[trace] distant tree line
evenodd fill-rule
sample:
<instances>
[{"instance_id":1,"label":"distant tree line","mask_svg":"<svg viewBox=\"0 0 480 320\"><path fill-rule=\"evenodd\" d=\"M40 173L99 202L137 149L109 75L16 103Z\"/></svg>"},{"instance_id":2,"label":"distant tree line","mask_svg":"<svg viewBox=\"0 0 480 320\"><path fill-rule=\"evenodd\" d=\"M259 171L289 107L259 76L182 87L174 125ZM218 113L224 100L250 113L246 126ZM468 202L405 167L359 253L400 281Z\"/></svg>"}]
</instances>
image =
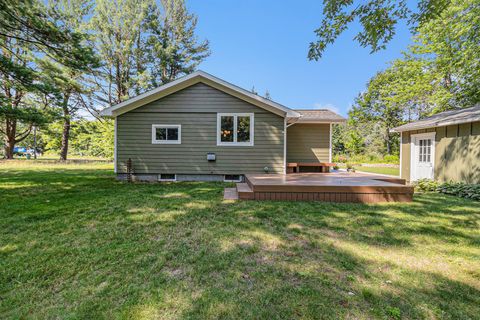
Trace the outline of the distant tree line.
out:
<instances>
[{"instance_id":1,"label":"distant tree line","mask_svg":"<svg viewBox=\"0 0 480 320\"><path fill-rule=\"evenodd\" d=\"M184 0L82 0L53 0L45 2L38 0L1 0L0 5L0 134L4 142L4 158L11 159L15 145L28 142L34 127L40 130L41 138L50 141L43 146L59 152L61 160L67 159L72 137L80 138L79 132L71 132L91 127L93 134L104 134L103 126L111 123L98 117L98 111L109 105L113 105L191 72L210 54L208 40L198 40L196 33L197 17L188 12ZM88 124L81 118L88 117L96 124ZM110 147L102 152L108 156ZM75 151L80 150L74 141Z\"/></svg>"}]
</instances>

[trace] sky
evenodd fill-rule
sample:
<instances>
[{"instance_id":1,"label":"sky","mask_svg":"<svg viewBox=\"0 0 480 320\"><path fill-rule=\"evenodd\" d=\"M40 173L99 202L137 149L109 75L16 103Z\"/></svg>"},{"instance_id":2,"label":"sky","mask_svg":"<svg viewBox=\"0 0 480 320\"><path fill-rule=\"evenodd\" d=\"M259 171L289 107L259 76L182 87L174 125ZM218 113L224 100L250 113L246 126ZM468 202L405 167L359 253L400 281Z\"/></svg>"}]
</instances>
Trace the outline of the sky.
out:
<instances>
[{"instance_id":1,"label":"sky","mask_svg":"<svg viewBox=\"0 0 480 320\"><path fill-rule=\"evenodd\" d=\"M268 90L273 100L293 109L316 109L327 108L346 116L357 95L364 90L367 82L375 73L388 67L389 62L401 56L401 52L410 44L411 35L405 24L399 26L395 37L388 45L386 50L371 54L369 48L362 48L353 38L360 29L358 25L353 25L333 44L328 47L320 61L308 61L307 56L309 43L315 40L314 30L319 26L322 16L322 0L187 0L188 9L198 16L197 33L200 39L206 39L210 41L211 54L198 68L250 91L253 85L261 96Z\"/></svg>"}]
</instances>

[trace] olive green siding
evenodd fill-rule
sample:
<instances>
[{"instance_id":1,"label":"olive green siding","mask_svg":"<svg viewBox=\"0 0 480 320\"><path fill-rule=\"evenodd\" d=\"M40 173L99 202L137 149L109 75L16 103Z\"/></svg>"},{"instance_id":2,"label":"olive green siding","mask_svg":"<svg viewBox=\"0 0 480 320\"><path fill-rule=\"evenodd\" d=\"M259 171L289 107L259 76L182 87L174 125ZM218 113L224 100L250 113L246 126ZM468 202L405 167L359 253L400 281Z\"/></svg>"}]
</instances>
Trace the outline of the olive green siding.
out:
<instances>
[{"instance_id":1,"label":"olive green siding","mask_svg":"<svg viewBox=\"0 0 480 320\"><path fill-rule=\"evenodd\" d=\"M435 143L434 178L439 181L460 181L470 183L480 183L480 122L474 122L464 124L439 127L422 130L403 132L402 137L402 178L410 180L411 150L411 135L414 134L428 132L436 132Z\"/></svg>"},{"instance_id":2,"label":"olive green siding","mask_svg":"<svg viewBox=\"0 0 480 320\"><path fill-rule=\"evenodd\" d=\"M330 124L294 124L287 128L287 162L329 162L330 146Z\"/></svg>"},{"instance_id":3,"label":"olive green siding","mask_svg":"<svg viewBox=\"0 0 480 320\"><path fill-rule=\"evenodd\" d=\"M206 85L199 83L121 115L117 117L117 173L125 172L126 160L131 157L135 173L142 174L172 173L179 174L233 174L262 173L267 166L274 173L284 172L284 118ZM254 146L217 146L217 113L229 113L242 112L254 113ZM181 125L181 144L152 144L152 124L170 124ZM209 151L215 153L217 160L213 162L208 162L205 157Z\"/></svg>"}]
</instances>

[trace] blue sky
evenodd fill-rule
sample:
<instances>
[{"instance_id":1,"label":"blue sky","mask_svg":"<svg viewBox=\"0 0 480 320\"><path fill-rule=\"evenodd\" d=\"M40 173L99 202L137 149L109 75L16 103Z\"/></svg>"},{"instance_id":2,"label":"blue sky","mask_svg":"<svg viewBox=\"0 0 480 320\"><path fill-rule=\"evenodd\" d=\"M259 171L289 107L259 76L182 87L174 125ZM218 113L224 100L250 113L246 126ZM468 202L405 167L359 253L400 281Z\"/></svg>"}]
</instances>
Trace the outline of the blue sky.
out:
<instances>
[{"instance_id":1,"label":"blue sky","mask_svg":"<svg viewBox=\"0 0 480 320\"><path fill-rule=\"evenodd\" d=\"M352 39L359 29L354 25L333 44L329 47L320 61L307 61L308 42L315 40L313 30L319 26L322 14L322 0L275 1L269 0L186 0L190 11L198 16L199 21L197 29L200 39L207 38L210 42L212 54L198 68L246 89L251 89L253 85L262 96L268 88L273 100L295 109L329 108L345 115L359 92L364 91L366 83L376 72L386 68L389 62L401 56L401 51L407 49L411 36L404 23L397 30L397 34L386 50L371 54L369 48L363 48Z\"/></svg>"}]
</instances>

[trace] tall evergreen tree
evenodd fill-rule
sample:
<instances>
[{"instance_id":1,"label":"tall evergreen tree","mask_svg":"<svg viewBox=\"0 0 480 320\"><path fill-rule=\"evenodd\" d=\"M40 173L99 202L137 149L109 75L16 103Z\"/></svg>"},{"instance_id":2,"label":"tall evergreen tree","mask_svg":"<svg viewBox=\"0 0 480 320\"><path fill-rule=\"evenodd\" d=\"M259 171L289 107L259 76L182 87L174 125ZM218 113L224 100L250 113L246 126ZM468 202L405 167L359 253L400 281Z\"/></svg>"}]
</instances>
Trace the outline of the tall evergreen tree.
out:
<instances>
[{"instance_id":1,"label":"tall evergreen tree","mask_svg":"<svg viewBox=\"0 0 480 320\"><path fill-rule=\"evenodd\" d=\"M95 44L96 50L103 62L97 82L98 95L101 102L111 105L119 103L129 98L133 93L141 91L140 87L144 64L143 57L146 50L144 46L144 34L147 12L153 6L152 2L147 0L96 0L93 16L90 22L90 27L95 36Z\"/></svg>"},{"instance_id":2,"label":"tall evergreen tree","mask_svg":"<svg viewBox=\"0 0 480 320\"><path fill-rule=\"evenodd\" d=\"M70 127L72 118L83 105L83 95L88 93L88 89L85 83L89 73L93 73L95 68L100 66L95 56L85 65L83 72L67 66L63 66L48 56L39 61L39 67L46 82L54 88L59 93L50 102L60 109L62 114L63 128L61 143L60 160L67 160L69 144ZM51 8L62 13L63 21L63 25L69 29L77 32L81 32L85 30L85 17L90 14L92 6L89 0L54 0L50 2Z\"/></svg>"},{"instance_id":3,"label":"tall evergreen tree","mask_svg":"<svg viewBox=\"0 0 480 320\"><path fill-rule=\"evenodd\" d=\"M82 46L83 34L74 32L60 22L61 14L53 10L48 10L42 2L31 0L19 1L5 0L0 2L0 48L2 52L0 56L0 75L3 89L0 93L0 118L2 122L0 129L4 136L5 158L12 158L14 145L23 140L29 133L33 125L45 120L38 109L26 104L25 100L33 93L52 94L52 88L43 81L42 76L38 71L37 61L38 57L46 56L60 64L76 70L85 70L85 66L92 57L92 49ZM16 132L19 127L25 127L24 132Z\"/></svg>"},{"instance_id":4,"label":"tall evergreen tree","mask_svg":"<svg viewBox=\"0 0 480 320\"><path fill-rule=\"evenodd\" d=\"M198 19L194 14L189 13L184 0L161 0L161 8L155 7L150 11L149 18L149 36L147 40L147 49L151 72L151 85L154 87L167 83L183 75L193 72L199 64L210 54L208 40L199 41L195 33Z\"/></svg>"}]
</instances>

